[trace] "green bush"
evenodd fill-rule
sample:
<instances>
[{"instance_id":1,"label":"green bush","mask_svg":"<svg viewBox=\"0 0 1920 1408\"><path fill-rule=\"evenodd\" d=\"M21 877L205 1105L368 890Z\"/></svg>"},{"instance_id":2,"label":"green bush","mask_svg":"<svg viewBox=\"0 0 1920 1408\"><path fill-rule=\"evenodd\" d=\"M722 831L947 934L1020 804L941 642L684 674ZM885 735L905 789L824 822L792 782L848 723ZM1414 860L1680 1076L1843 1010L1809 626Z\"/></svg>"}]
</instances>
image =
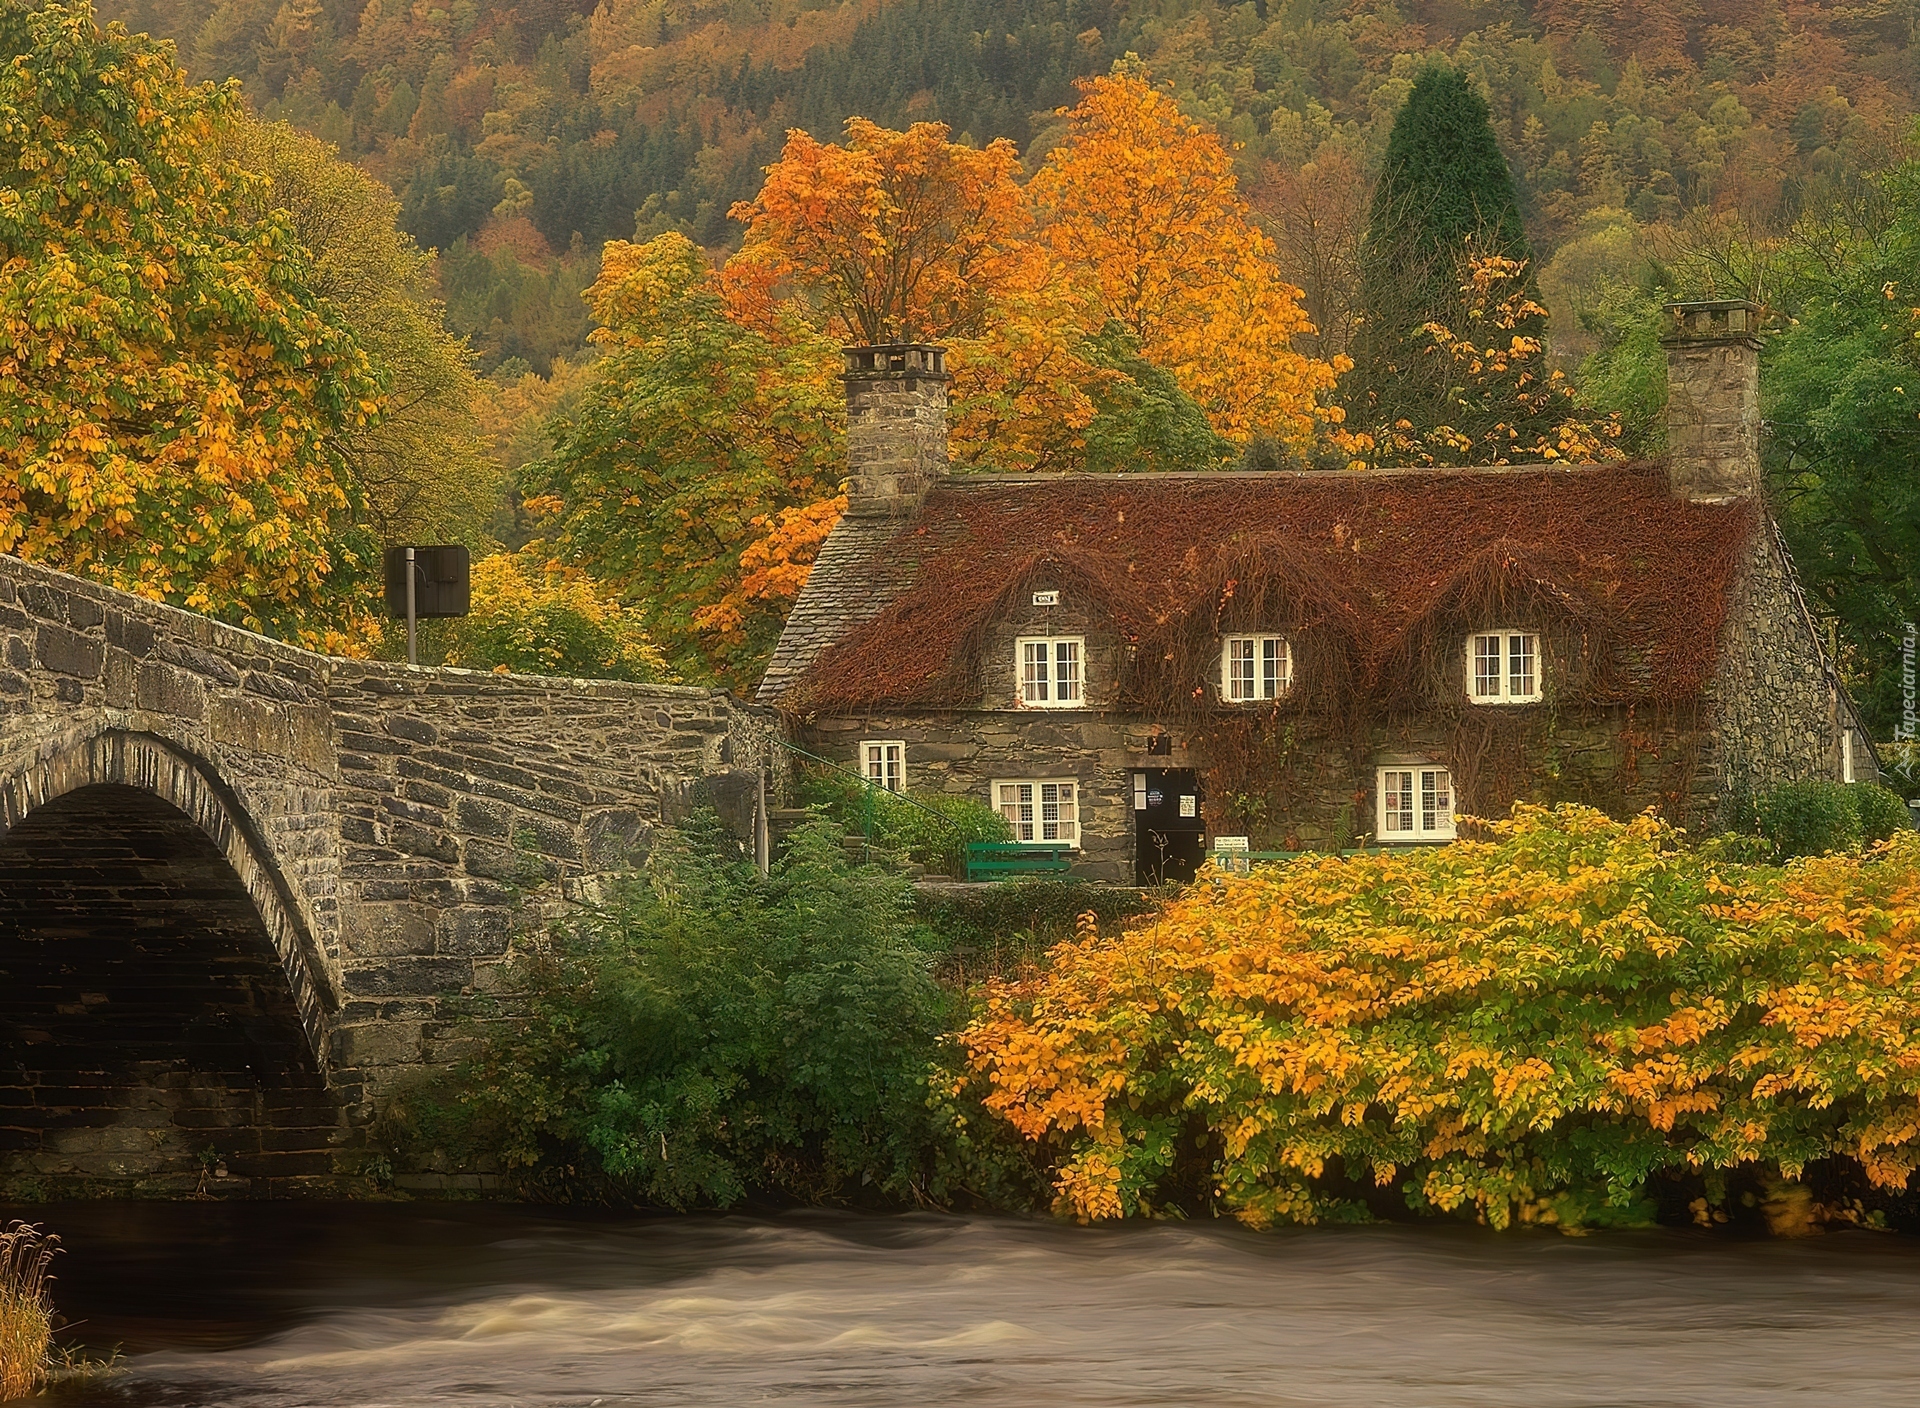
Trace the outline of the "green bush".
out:
<instances>
[{"instance_id":1,"label":"green bush","mask_svg":"<svg viewBox=\"0 0 1920 1408\"><path fill-rule=\"evenodd\" d=\"M1043 956L1053 945L1075 937L1081 915L1091 914L1100 933L1111 933L1157 906L1160 897L1151 892L1092 885L1077 881L1031 878L944 893L930 889L915 892L916 911L938 937L942 979L958 987L978 978L1008 975Z\"/></svg>"},{"instance_id":2,"label":"green bush","mask_svg":"<svg viewBox=\"0 0 1920 1408\"><path fill-rule=\"evenodd\" d=\"M753 1195L812 1202L921 1203L958 1199L1025 1205L1035 1197L1023 1150L991 1121L965 1119L941 1065L959 1005L932 977L931 934L915 916L908 882L847 861L838 828L823 820L802 826L764 878L709 816L659 844L645 869L608 907L567 928L514 967L511 986L527 1005L524 1020L487 1024L478 1055L443 1088L414 1101L403 1130L413 1144L440 1148L465 1161L490 1154L529 1189L677 1208L733 1205Z\"/></svg>"},{"instance_id":3,"label":"green bush","mask_svg":"<svg viewBox=\"0 0 1920 1408\"><path fill-rule=\"evenodd\" d=\"M1885 840L1911 824L1906 806L1896 794L1877 784L1862 782L1849 784L1810 778L1783 786L1731 806L1731 829L1762 839L1770 850L1769 858L1780 861L1802 856L1854 851Z\"/></svg>"},{"instance_id":4,"label":"green bush","mask_svg":"<svg viewBox=\"0 0 1920 1408\"><path fill-rule=\"evenodd\" d=\"M871 786L851 774L832 772L802 778L797 788L800 803L817 809L852 834L864 835L879 848L901 853L935 873L958 877L963 876L967 845L972 842L1010 842L1012 828L998 812L977 799L937 792L910 791L904 799Z\"/></svg>"},{"instance_id":5,"label":"green bush","mask_svg":"<svg viewBox=\"0 0 1920 1408\"><path fill-rule=\"evenodd\" d=\"M1871 844L1890 839L1896 833L1912 826L1911 815L1905 803L1899 795L1885 787L1868 782L1857 782L1849 785L1860 820L1864 842Z\"/></svg>"},{"instance_id":6,"label":"green bush","mask_svg":"<svg viewBox=\"0 0 1920 1408\"><path fill-rule=\"evenodd\" d=\"M1777 859L1860 850L1863 836L1858 810L1845 785L1825 780L1807 780L1786 785L1761 796L1757 804L1759 832L1774 844Z\"/></svg>"}]
</instances>

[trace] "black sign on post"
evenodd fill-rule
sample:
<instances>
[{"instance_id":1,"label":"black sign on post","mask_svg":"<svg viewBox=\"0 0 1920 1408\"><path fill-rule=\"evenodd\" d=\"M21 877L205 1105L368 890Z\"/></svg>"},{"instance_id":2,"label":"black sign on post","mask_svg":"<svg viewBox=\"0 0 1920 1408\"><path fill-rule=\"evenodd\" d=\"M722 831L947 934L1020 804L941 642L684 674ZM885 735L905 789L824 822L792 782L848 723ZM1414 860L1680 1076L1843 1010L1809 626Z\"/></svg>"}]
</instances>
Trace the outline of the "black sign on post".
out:
<instances>
[{"instance_id":1,"label":"black sign on post","mask_svg":"<svg viewBox=\"0 0 1920 1408\"><path fill-rule=\"evenodd\" d=\"M391 617L407 621L408 663L417 663L415 621L424 618L446 618L464 616L470 611L470 556L467 547L460 545L387 547L384 556L386 606Z\"/></svg>"}]
</instances>

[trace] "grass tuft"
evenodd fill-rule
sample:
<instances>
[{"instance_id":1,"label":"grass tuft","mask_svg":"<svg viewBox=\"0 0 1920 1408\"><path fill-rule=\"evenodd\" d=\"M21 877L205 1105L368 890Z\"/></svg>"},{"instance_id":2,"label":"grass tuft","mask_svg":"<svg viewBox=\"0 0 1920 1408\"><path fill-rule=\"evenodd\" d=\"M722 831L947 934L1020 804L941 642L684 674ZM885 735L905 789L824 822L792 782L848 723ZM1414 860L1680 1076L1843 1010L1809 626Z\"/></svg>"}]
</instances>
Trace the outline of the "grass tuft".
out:
<instances>
[{"instance_id":1,"label":"grass tuft","mask_svg":"<svg viewBox=\"0 0 1920 1408\"><path fill-rule=\"evenodd\" d=\"M51 1365L51 1345L54 1322L49 1292L50 1265L59 1248L57 1236L42 1232L37 1225L14 1221L0 1231L0 1401L24 1397L46 1382Z\"/></svg>"}]
</instances>

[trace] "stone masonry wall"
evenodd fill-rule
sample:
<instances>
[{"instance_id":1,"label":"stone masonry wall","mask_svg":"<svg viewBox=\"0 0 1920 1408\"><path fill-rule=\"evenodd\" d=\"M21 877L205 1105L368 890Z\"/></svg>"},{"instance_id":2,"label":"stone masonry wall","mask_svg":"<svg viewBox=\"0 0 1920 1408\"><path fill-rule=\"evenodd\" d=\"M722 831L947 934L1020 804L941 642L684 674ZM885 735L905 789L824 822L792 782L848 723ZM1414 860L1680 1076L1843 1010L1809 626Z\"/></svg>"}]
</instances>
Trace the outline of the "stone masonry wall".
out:
<instances>
[{"instance_id":1,"label":"stone masonry wall","mask_svg":"<svg viewBox=\"0 0 1920 1408\"><path fill-rule=\"evenodd\" d=\"M1769 521L1755 532L1723 632L1723 648L1708 695L1712 730L1706 775L1713 780L1717 804L1731 795L1750 794L1806 778L1841 778L1841 729L1852 716L1800 593L1783 545ZM1863 739L1856 742L1854 775L1861 780L1876 780L1879 772Z\"/></svg>"},{"instance_id":2,"label":"stone masonry wall","mask_svg":"<svg viewBox=\"0 0 1920 1408\"><path fill-rule=\"evenodd\" d=\"M709 778L753 804L770 784L777 803L785 771L775 714L713 690L493 675L328 658L7 557L0 557L0 836L51 801L87 790L110 817L116 788L155 796L210 839L253 907L321 1075L349 1125L361 1129L392 1082L447 1054L435 1019L441 995L486 987L517 932L600 890L604 879L644 854L655 829ZM23 911L0 937L0 973L13 961L60 965L59 935ZM87 904L65 904L61 930L98 947L131 910L102 903L101 931L83 936ZM34 1018L0 981L0 1030Z\"/></svg>"},{"instance_id":3,"label":"stone masonry wall","mask_svg":"<svg viewBox=\"0 0 1920 1408\"><path fill-rule=\"evenodd\" d=\"M330 684L340 768L335 800L341 839L342 968L348 1000L339 1018L334 1060L342 1072L364 1072L374 1090L438 1058L437 997L442 992L487 988L517 929L538 925L558 907L598 895L600 879L642 860L675 795L689 780L729 771L779 776L771 717L712 690L500 676L336 660Z\"/></svg>"},{"instance_id":4,"label":"stone masonry wall","mask_svg":"<svg viewBox=\"0 0 1920 1408\"><path fill-rule=\"evenodd\" d=\"M1124 646L1109 625L1066 593L1056 607L1017 606L989 631L981 647L979 693L965 708L811 717L801 729L804 743L822 755L857 770L863 740L904 741L909 788L969 797L988 805L995 778L1074 779L1079 787L1082 850L1073 871L1085 878L1132 884L1135 874L1134 772L1187 767L1197 772L1209 834L1253 834L1259 847L1346 847L1375 832L1377 768L1390 763L1438 763L1453 770L1461 804L1482 815L1503 816L1515 799L1583 801L1624 816L1656 803L1671 813L1690 811L1690 798L1668 798L1667 792L1687 788L1697 770L1699 734L1689 720L1629 716L1622 706L1553 702L1479 710L1447 698L1408 718L1379 721L1355 741L1341 722L1299 715L1281 720L1268 736L1285 740L1257 819L1232 813L1230 798L1205 795L1213 724L1156 720L1120 708L1113 691L1125 663ZM1082 637L1087 708L1035 709L1020 705L1015 650L1020 636ZM1525 760L1524 777L1500 756L1501 745L1475 744L1473 756L1452 756L1486 724ZM1464 652L1446 687L1464 701ZM1149 739L1165 734L1167 752L1148 753ZM1550 658L1543 662L1550 684L1556 670Z\"/></svg>"}]
</instances>

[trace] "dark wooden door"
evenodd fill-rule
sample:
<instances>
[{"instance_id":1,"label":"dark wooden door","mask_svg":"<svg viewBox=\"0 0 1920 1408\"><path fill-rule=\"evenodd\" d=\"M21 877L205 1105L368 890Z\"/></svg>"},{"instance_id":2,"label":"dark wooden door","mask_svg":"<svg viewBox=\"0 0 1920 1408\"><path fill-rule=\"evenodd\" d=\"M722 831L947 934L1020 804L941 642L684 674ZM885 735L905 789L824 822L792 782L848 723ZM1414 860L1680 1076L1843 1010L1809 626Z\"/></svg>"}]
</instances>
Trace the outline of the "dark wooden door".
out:
<instances>
[{"instance_id":1,"label":"dark wooden door","mask_svg":"<svg viewBox=\"0 0 1920 1408\"><path fill-rule=\"evenodd\" d=\"M1201 796L1196 773L1191 769L1149 769L1135 775L1136 859L1136 882L1143 885L1192 880L1205 855L1205 824L1201 812Z\"/></svg>"}]
</instances>

